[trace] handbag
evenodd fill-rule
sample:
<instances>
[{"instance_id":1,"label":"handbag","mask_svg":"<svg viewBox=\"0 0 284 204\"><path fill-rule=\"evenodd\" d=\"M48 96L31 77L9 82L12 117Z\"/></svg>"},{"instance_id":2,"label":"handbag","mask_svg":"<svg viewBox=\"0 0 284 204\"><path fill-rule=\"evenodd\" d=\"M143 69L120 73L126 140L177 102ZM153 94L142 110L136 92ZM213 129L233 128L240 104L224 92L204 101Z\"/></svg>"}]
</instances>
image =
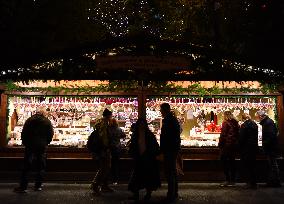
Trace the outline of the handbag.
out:
<instances>
[{"instance_id":1,"label":"handbag","mask_svg":"<svg viewBox=\"0 0 284 204\"><path fill-rule=\"evenodd\" d=\"M184 176L183 165L183 158L181 153L179 152L177 155L176 161L176 165L177 175L180 176ZM161 162L165 161L164 160L164 156L163 154L159 154L156 158L156 160L160 161Z\"/></svg>"},{"instance_id":2,"label":"handbag","mask_svg":"<svg viewBox=\"0 0 284 204\"><path fill-rule=\"evenodd\" d=\"M86 145L88 150L92 153L96 153L96 154L101 152L102 148L102 146L101 139L100 139L98 131L95 129L88 138L87 143Z\"/></svg>"}]
</instances>

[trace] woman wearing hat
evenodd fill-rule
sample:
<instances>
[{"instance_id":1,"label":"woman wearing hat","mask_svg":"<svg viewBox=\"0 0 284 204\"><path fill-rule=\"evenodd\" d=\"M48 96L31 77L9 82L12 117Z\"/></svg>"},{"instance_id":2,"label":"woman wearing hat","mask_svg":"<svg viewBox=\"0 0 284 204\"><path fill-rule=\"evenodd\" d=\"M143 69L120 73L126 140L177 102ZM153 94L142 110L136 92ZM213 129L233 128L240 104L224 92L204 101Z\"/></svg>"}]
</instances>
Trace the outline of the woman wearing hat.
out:
<instances>
[{"instance_id":1,"label":"woman wearing hat","mask_svg":"<svg viewBox=\"0 0 284 204\"><path fill-rule=\"evenodd\" d=\"M99 195L102 192L113 192L113 188L112 190L108 185L108 181L111 167L111 149L110 144L111 136L109 132L109 128L110 122L112 118L112 112L106 108L103 113L103 117L96 122L95 127L96 130L98 134L98 142L100 145L100 151L97 152L95 156L96 156L97 161L98 165L98 170L94 179L92 182L91 187L94 193Z\"/></svg>"}]
</instances>

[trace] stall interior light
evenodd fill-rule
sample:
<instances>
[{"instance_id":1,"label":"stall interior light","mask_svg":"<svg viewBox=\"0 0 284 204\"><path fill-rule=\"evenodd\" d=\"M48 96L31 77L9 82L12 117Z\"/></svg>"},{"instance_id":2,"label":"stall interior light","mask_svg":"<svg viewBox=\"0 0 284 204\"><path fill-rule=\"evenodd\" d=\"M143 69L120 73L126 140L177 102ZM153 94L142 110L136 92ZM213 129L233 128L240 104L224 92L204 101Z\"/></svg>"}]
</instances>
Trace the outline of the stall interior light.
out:
<instances>
[{"instance_id":1,"label":"stall interior light","mask_svg":"<svg viewBox=\"0 0 284 204\"><path fill-rule=\"evenodd\" d=\"M113 52L109 52L108 55L110 56L114 56L118 54L114 52Z\"/></svg>"},{"instance_id":2,"label":"stall interior light","mask_svg":"<svg viewBox=\"0 0 284 204\"><path fill-rule=\"evenodd\" d=\"M185 70L177 72L174 74L179 75L192 75L195 73L192 71L186 71Z\"/></svg>"}]
</instances>

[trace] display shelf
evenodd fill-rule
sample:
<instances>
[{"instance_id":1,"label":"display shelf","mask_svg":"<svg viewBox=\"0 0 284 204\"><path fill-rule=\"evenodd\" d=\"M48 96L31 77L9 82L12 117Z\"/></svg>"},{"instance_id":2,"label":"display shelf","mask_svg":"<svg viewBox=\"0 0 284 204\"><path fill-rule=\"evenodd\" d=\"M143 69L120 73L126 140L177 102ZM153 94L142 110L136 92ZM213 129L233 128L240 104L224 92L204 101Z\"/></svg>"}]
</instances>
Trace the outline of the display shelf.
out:
<instances>
[{"instance_id":1,"label":"display shelf","mask_svg":"<svg viewBox=\"0 0 284 204\"><path fill-rule=\"evenodd\" d=\"M127 120L117 120L118 123L123 123L127 122Z\"/></svg>"},{"instance_id":2,"label":"display shelf","mask_svg":"<svg viewBox=\"0 0 284 204\"><path fill-rule=\"evenodd\" d=\"M161 120L161 116L159 111L161 103L169 103L172 109L173 114L176 116L180 124L182 132L181 135L182 140L181 142L184 147L188 146L193 147L214 147L218 146L219 137L220 137L223 119L223 113L230 110L236 119L241 122L241 115L244 113L249 113L254 121L255 119L255 112L260 109L266 111L270 118L275 119L276 104L273 98L269 97L265 98L266 99L254 98L253 96L247 97L243 100L228 97L224 98L221 97L215 98L214 97L206 99L191 97L193 98L182 96L166 97L152 96L148 98L147 97L146 110L147 119L150 119L150 123L153 128L151 129L156 135L159 140L160 129L162 125ZM261 144L261 130L259 130L259 147Z\"/></svg>"},{"instance_id":3,"label":"display shelf","mask_svg":"<svg viewBox=\"0 0 284 204\"><path fill-rule=\"evenodd\" d=\"M95 106L87 100L77 99L70 99L74 104L65 103L63 97L50 97L42 102L40 98L32 97L22 97L9 97L9 113L8 140L16 137L17 146L19 143L19 139L22 126L27 118L34 113L37 106L43 106L48 107L50 113L49 118L55 127L55 134L56 132L54 143L60 146L65 145L59 143L62 141L68 145L80 147L85 144L88 136L91 132L96 120L102 117L102 111L106 108L113 110L113 114L119 125L125 132L129 140L131 134L130 129L131 125L138 117L136 99L132 101L127 99L128 103L119 103L120 100L112 99L103 101L97 97ZM147 99L146 106L146 118L149 123L150 130L155 134L159 142L162 123L162 119L159 107L161 103L168 102L171 106L180 123L182 132L181 135L182 141L182 145L187 146L192 146L203 147L207 145L211 147L216 146L220 135L221 125L216 125L222 123L222 115L225 110L230 110L239 121L242 113L249 113L253 118L255 113L259 108L266 109L270 117L274 119L275 101L269 98L264 101L247 97L244 102L236 103L236 99L215 99L205 103L197 100L175 100L163 98L155 98ZM261 133L259 136L259 146L261 143ZM196 136L197 132L201 132L201 135ZM12 127L12 123L17 125ZM181 101L189 101L186 103Z\"/></svg>"},{"instance_id":4,"label":"display shelf","mask_svg":"<svg viewBox=\"0 0 284 204\"><path fill-rule=\"evenodd\" d=\"M88 127L86 126L82 127L62 127L59 128L57 127L53 129L57 130L67 130L65 129L79 130L85 129Z\"/></svg>"},{"instance_id":5,"label":"display shelf","mask_svg":"<svg viewBox=\"0 0 284 204\"><path fill-rule=\"evenodd\" d=\"M204 134L221 134L221 132L204 132Z\"/></svg>"},{"instance_id":6,"label":"display shelf","mask_svg":"<svg viewBox=\"0 0 284 204\"><path fill-rule=\"evenodd\" d=\"M121 97L117 98L109 97L85 97L89 100L83 100L79 97L68 98L64 97L25 97L16 96L8 98L9 114L9 122L14 125L8 126L8 146L21 145L21 141L20 137L22 129L22 126L31 115L35 113L37 107L45 107L47 111L47 116L54 127L54 136L51 145L60 147L63 146L68 146L81 148L86 145L87 140L93 129L93 127L97 120L101 118L104 109L107 108L113 111L113 118L117 120L119 126L124 130L129 138L129 129L131 125L138 118L137 99L134 97L129 97L125 98Z\"/></svg>"}]
</instances>

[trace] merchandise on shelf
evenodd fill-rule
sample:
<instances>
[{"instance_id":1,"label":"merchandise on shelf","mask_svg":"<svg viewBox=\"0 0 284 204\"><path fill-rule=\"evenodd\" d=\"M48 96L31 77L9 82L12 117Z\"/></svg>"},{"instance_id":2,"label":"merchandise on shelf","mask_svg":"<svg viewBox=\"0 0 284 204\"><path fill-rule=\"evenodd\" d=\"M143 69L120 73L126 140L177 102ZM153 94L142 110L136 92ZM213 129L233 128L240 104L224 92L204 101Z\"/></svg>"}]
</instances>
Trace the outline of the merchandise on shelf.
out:
<instances>
[{"instance_id":1,"label":"merchandise on shelf","mask_svg":"<svg viewBox=\"0 0 284 204\"><path fill-rule=\"evenodd\" d=\"M47 111L47 116L51 122L54 128L54 134L53 139L50 145L53 146L81 147L85 146L89 135L93 132L93 127L97 119L101 118L103 110L107 108L113 111L113 116L127 136L126 141L129 139L131 133L130 130L132 123L136 121L138 117L138 105L137 98L133 97L86 97L82 98L78 97L24 97L17 96L13 97L9 97L9 122L8 131L9 146L18 146L22 144L21 138L21 134L24 123L30 116L36 112L37 107L45 107Z\"/></svg>"},{"instance_id":2,"label":"merchandise on shelf","mask_svg":"<svg viewBox=\"0 0 284 204\"><path fill-rule=\"evenodd\" d=\"M218 144L221 131L224 111L231 111L236 119L241 122L241 116L244 112L250 114L253 120L255 120L255 114L257 110L265 110L268 114L270 118L275 119L276 102L274 98L270 97L257 98L248 96L244 98L240 97L209 98L191 97L151 97L147 99L146 107L147 119L150 124L150 129L156 134L158 141L159 139L160 130L162 123L162 118L159 111L161 103L168 102L171 106L172 110L179 120L181 127L181 142L182 146L204 147L209 146L217 146ZM261 127L258 123L259 127L259 146L262 145Z\"/></svg>"},{"instance_id":3,"label":"merchandise on shelf","mask_svg":"<svg viewBox=\"0 0 284 204\"><path fill-rule=\"evenodd\" d=\"M96 97L92 96L80 97L48 96L44 97L40 96L36 97L24 96L12 96L8 98L9 119L7 135L9 146L17 146L22 144L21 139L21 134L22 128L25 122L31 115L35 113L37 107L46 107L48 117L51 121L54 128L54 136L51 145L56 146L65 146L82 147L86 145L87 138L91 134L96 120L102 117L102 113L105 108L112 110L113 116L127 136L122 142L123 146L127 144L131 135L131 125L138 119L138 101L136 97ZM269 117L275 120L276 104L275 98L270 97L256 98L252 97L240 98L233 97L219 98L209 98L205 99L196 97L178 97L172 98L164 97L160 98L156 97L147 98L146 107L146 118L149 124L150 130L155 134L159 143L162 123L162 117L160 111L160 104L165 102L169 103L181 126L181 142L182 146L203 147L217 146L219 140L224 111L230 110L239 122L241 118L241 114L245 113L249 113L254 121L256 110L264 109L268 113ZM261 125L258 124L259 128L259 146L262 146Z\"/></svg>"}]
</instances>

